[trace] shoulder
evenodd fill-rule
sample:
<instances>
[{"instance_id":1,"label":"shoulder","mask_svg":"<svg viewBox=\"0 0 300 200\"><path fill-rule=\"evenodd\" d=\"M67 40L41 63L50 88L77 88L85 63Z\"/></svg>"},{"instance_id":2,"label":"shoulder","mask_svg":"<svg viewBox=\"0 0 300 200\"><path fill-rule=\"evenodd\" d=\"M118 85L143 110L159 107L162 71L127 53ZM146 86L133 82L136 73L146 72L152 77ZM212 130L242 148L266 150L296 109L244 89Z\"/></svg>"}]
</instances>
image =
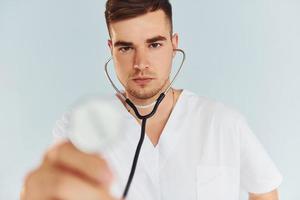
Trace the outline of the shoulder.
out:
<instances>
[{"instance_id":1,"label":"shoulder","mask_svg":"<svg viewBox=\"0 0 300 200\"><path fill-rule=\"evenodd\" d=\"M203 117L210 118L215 122L230 123L230 124L234 123L239 120L244 118L244 117L239 110L238 110L232 106L224 103L215 99L205 96L200 96L190 91L186 90L185 89L184 94L186 101L186 106L190 109L187 109L190 113L194 115Z\"/></svg>"}]
</instances>

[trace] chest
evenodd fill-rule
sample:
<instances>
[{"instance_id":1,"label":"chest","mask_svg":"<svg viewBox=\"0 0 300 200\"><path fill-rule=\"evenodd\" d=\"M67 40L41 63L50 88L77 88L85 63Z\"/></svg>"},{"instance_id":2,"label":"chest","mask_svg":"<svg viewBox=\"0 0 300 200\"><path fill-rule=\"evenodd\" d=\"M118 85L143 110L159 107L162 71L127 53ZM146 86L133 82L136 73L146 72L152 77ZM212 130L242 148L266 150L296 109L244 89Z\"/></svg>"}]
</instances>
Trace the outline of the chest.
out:
<instances>
[{"instance_id":1,"label":"chest","mask_svg":"<svg viewBox=\"0 0 300 200\"><path fill-rule=\"evenodd\" d=\"M158 144L161 134L162 134L167 122L167 119L163 119L165 120L153 121L151 121L147 122L146 127L146 132L147 136L153 145L154 146L156 146Z\"/></svg>"},{"instance_id":2,"label":"chest","mask_svg":"<svg viewBox=\"0 0 300 200\"><path fill-rule=\"evenodd\" d=\"M199 137L199 130L195 131L192 129L188 132L180 127L176 127L175 131L168 131L171 129L167 128L162 134L157 149L153 149L148 139L145 139L134 180L129 195L128 200L135 199L139 199L152 200L150 199L165 200L171 199L178 200L184 199L195 200L200 200L204 199L215 200L226 199L237 200L239 192L239 169L225 164L221 162L225 158L224 151L218 151L220 150L216 145L212 145L216 148L211 149L211 141L203 137ZM124 170L124 166L120 166L120 162L116 162L115 165L121 172L119 177L124 177L123 182L125 182L128 175L129 168ZM126 149L121 151L119 158L125 158L125 154L130 155L122 163L129 162L125 165L129 167L131 162L131 156L134 152L134 148L130 153L126 153ZM119 184L119 190L122 191L124 184ZM208 153L209 156L203 155Z\"/></svg>"}]
</instances>

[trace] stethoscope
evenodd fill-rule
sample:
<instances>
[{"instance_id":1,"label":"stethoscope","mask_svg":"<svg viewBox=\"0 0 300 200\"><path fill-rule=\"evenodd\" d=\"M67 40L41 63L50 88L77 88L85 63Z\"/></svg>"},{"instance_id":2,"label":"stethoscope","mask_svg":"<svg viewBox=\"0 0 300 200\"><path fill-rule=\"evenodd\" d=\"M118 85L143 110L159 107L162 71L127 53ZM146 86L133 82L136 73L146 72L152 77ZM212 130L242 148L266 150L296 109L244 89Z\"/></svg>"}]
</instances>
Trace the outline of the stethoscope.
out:
<instances>
[{"instance_id":1,"label":"stethoscope","mask_svg":"<svg viewBox=\"0 0 300 200\"><path fill-rule=\"evenodd\" d=\"M147 119L148 119L154 115L157 110L158 107L170 89L177 77L183 66L185 59L185 53L183 50L179 49L175 49L173 50L182 53L182 61L179 68L174 76L174 77L165 91L159 95L159 97L152 103L148 105L144 106L138 106L132 103L132 101L123 94L116 86L112 80L108 72L108 65L111 60L112 60L112 56L105 64L104 69L106 76L114 89L117 93L134 111L137 117L141 120L142 120L141 127L141 132L140 137L135 153L130 173L123 193L122 198L125 199L127 195L132 181L134 176L141 148L144 140L145 134L146 123ZM148 107L152 106L153 104L154 106L152 110L149 114L145 115L140 115L139 111L138 111L137 107Z\"/></svg>"}]
</instances>

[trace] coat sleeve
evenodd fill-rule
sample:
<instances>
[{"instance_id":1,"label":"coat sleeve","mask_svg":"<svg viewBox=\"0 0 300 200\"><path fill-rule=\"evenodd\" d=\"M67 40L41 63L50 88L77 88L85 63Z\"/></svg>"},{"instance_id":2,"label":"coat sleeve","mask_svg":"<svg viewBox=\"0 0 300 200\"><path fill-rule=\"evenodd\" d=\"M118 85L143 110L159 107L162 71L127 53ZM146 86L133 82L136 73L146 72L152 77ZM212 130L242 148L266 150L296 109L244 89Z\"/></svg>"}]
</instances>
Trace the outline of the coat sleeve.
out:
<instances>
[{"instance_id":1,"label":"coat sleeve","mask_svg":"<svg viewBox=\"0 0 300 200\"><path fill-rule=\"evenodd\" d=\"M282 176L279 171L262 145L249 127L244 117L241 117L237 124L237 127L240 134L240 180L241 186L245 191L253 193L266 193L278 188L282 181Z\"/></svg>"}]
</instances>

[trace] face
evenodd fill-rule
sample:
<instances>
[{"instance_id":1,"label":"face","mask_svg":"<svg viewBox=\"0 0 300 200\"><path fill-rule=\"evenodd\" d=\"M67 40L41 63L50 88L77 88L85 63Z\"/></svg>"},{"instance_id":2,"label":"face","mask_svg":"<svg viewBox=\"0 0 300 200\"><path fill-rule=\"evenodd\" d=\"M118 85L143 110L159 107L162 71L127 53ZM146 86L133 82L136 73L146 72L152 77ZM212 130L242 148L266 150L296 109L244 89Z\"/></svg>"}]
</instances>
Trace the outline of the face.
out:
<instances>
[{"instance_id":1,"label":"face","mask_svg":"<svg viewBox=\"0 0 300 200\"><path fill-rule=\"evenodd\" d=\"M170 82L169 77L171 70L173 57L176 53L172 50L177 48L178 42L178 35L174 34L172 37L170 33L171 29L170 24L165 14L161 9L157 11L148 13L144 15L134 18L117 22L111 23L110 28L111 38L108 42L113 57L115 69L119 80L128 94L135 98L142 99L147 99L155 96L163 90Z\"/></svg>"}]
</instances>

